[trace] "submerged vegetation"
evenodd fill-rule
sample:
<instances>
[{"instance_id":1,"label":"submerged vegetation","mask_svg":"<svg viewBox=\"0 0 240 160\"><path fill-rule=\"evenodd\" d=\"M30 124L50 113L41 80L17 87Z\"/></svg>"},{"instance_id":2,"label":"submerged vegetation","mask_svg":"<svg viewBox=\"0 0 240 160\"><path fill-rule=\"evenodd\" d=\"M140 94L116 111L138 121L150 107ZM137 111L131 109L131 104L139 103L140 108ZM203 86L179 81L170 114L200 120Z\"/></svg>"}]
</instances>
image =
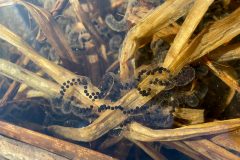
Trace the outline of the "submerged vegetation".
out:
<instances>
[{"instance_id":1,"label":"submerged vegetation","mask_svg":"<svg viewBox=\"0 0 240 160\"><path fill-rule=\"evenodd\" d=\"M240 3L235 0L167 0L105 0L101 1L95 0L1 0L0 5L0 79L1 94L0 109L0 116L2 120L49 135L83 145L120 159L137 159L141 156L147 159L179 159L173 156L178 155L184 158L200 159L239 159L240 151L239 142L235 141L239 136L240 120L239 95L240 89L238 80L239 74L239 65ZM58 154L57 148L40 147ZM8 131L0 131L0 134L7 135ZM169 149L175 154L170 156ZM27 132L21 134L32 134Z\"/></svg>"}]
</instances>

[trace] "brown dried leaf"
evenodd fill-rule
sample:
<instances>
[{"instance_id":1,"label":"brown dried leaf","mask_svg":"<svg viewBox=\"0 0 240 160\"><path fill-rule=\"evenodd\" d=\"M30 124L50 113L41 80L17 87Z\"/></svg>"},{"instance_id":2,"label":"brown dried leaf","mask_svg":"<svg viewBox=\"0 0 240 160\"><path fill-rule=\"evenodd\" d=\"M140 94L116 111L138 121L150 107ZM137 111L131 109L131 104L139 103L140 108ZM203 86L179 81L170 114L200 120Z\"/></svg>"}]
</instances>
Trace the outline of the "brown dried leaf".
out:
<instances>
[{"instance_id":1,"label":"brown dried leaf","mask_svg":"<svg viewBox=\"0 0 240 160\"><path fill-rule=\"evenodd\" d=\"M32 15L35 20L38 24L40 28L43 32L47 38L49 42L56 51L57 54L62 58L68 59L73 62L78 63L79 63L75 55L72 51L66 40L66 39L60 28L53 17L52 16L48 11L44 9L34 5L28 2L24 1L19 1L18 4L20 4L24 6Z\"/></svg>"},{"instance_id":2,"label":"brown dried leaf","mask_svg":"<svg viewBox=\"0 0 240 160\"><path fill-rule=\"evenodd\" d=\"M2 7L16 4L20 4L24 6L32 15L38 24L41 30L42 30L49 41L53 48L55 48L57 55L58 53L60 57L64 59L68 59L73 62L78 63L76 56L74 54L68 44L60 28L50 13L46 10L23 0L1 0L0 3L0 7Z\"/></svg>"}]
</instances>

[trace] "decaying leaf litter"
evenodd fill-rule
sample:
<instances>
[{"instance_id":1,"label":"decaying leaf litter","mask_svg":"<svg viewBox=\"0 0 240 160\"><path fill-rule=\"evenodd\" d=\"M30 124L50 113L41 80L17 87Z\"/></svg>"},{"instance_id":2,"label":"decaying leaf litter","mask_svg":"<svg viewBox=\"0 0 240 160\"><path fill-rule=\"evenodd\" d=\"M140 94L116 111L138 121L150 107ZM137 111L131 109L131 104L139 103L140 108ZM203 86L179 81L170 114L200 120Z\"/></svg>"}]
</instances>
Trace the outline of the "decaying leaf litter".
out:
<instances>
[{"instance_id":1,"label":"decaying leaf litter","mask_svg":"<svg viewBox=\"0 0 240 160\"><path fill-rule=\"evenodd\" d=\"M203 2L199 0L179 0L153 1L144 0L116 1L105 1L101 3L97 1L59 0L50 2L15 0L8 1L2 0L0 4L3 13L9 8L19 6L18 10L22 11L29 17L24 19L28 30L20 32L4 19L0 26L1 50L0 68L2 93L1 107L2 119L35 130L34 124L41 126L45 134L53 134L58 137L81 142L94 142L94 148L101 148L99 143L103 143L105 149L115 147L121 151L129 153L121 156L114 152L109 154L121 159L126 159L130 157L130 151L134 144L142 149L148 155L154 159L168 159L162 148L171 147L194 159L214 159L214 155L222 159L238 159L239 147L232 147L226 144L231 140L231 136L219 143L214 139L228 134L234 137L238 137L239 121L239 89L238 77L239 69L238 65L239 53L239 17L240 11L239 2L232 0L207 0ZM31 117L26 117L32 112L37 115L41 113L42 118L35 120ZM206 145L213 154L206 154ZM159 151L153 144L161 145ZM100 7L104 4L109 7Z\"/></svg>"}]
</instances>

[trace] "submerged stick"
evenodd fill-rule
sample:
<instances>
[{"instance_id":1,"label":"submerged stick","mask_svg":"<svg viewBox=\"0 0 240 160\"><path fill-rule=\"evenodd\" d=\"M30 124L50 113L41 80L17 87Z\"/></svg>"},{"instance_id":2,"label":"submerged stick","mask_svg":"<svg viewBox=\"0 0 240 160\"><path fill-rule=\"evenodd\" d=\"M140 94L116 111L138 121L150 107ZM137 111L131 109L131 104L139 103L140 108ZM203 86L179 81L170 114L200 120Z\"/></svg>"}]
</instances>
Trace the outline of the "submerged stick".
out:
<instances>
[{"instance_id":1,"label":"submerged stick","mask_svg":"<svg viewBox=\"0 0 240 160\"><path fill-rule=\"evenodd\" d=\"M0 136L0 159L2 160L7 159L19 159L30 160L34 159L43 160L69 160L68 158L57 155L47 151L31 145L14 140L6 137ZM2 155L5 158L3 159L1 158ZM31 151L31 152L28 151L32 150Z\"/></svg>"},{"instance_id":2,"label":"submerged stick","mask_svg":"<svg viewBox=\"0 0 240 160\"><path fill-rule=\"evenodd\" d=\"M11 138L24 142L43 149L54 153L68 158L71 159L83 159L94 160L98 159L99 160L113 160L114 158L105 155L97 152L77 145L58 139L33 131L19 127L13 125L2 121L0 121L0 134L4 135Z\"/></svg>"}]
</instances>

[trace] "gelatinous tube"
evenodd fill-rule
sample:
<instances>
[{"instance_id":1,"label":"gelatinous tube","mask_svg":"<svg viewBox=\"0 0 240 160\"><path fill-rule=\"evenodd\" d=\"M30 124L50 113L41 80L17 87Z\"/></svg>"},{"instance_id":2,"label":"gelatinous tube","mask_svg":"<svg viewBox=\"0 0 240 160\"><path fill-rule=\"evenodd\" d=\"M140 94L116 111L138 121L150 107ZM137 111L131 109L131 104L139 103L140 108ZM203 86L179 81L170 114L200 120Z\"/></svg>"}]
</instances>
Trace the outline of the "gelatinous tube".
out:
<instances>
[{"instance_id":1,"label":"gelatinous tube","mask_svg":"<svg viewBox=\"0 0 240 160\"><path fill-rule=\"evenodd\" d=\"M199 105L199 101L198 97L194 94L190 95L185 97L185 102L188 106L193 107L197 107Z\"/></svg>"},{"instance_id":2,"label":"gelatinous tube","mask_svg":"<svg viewBox=\"0 0 240 160\"><path fill-rule=\"evenodd\" d=\"M106 23L113 31L120 32L126 31L128 28L127 20L126 20L131 9L138 4L138 1L136 0L129 0L128 3L126 11L124 16L122 20L118 21L115 19L113 15L109 14L105 17L105 21Z\"/></svg>"},{"instance_id":3,"label":"gelatinous tube","mask_svg":"<svg viewBox=\"0 0 240 160\"><path fill-rule=\"evenodd\" d=\"M190 83L195 77L195 72L194 68L193 68L189 66L185 67L184 67L180 73L175 77L174 78L173 80L176 86L184 86Z\"/></svg>"},{"instance_id":4,"label":"gelatinous tube","mask_svg":"<svg viewBox=\"0 0 240 160\"><path fill-rule=\"evenodd\" d=\"M174 108L179 106L179 104L178 100L172 97L169 99L165 99L161 101L159 105L160 105L160 110L161 114L166 115L170 114L171 111L175 109Z\"/></svg>"},{"instance_id":5,"label":"gelatinous tube","mask_svg":"<svg viewBox=\"0 0 240 160\"><path fill-rule=\"evenodd\" d=\"M175 86L175 85L172 81L166 80L164 81L168 84L166 85L165 86L164 90L167 90L165 91L173 89Z\"/></svg>"},{"instance_id":6,"label":"gelatinous tube","mask_svg":"<svg viewBox=\"0 0 240 160\"><path fill-rule=\"evenodd\" d=\"M147 2L154 4L159 5L163 3L164 3L165 0L148 0Z\"/></svg>"},{"instance_id":7,"label":"gelatinous tube","mask_svg":"<svg viewBox=\"0 0 240 160\"><path fill-rule=\"evenodd\" d=\"M195 92L195 94L199 99L203 99L206 95L208 91L208 86L204 84L200 84L202 85L200 86L199 87Z\"/></svg>"},{"instance_id":8,"label":"gelatinous tube","mask_svg":"<svg viewBox=\"0 0 240 160\"><path fill-rule=\"evenodd\" d=\"M89 108L83 107L77 104L73 106L72 107L72 111L73 115L74 115L81 118L90 116L91 114L92 116L92 110Z\"/></svg>"},{"instance_id":9,"label":"gelatinous tube","mask_svg":"<svg viewBox=\"0 0 240 160\"><path fill-rule=\"evenodd\" d=\"M123 20L118 21L115 19L113 15L110 14L105 17L105 21L108 26L109 27L114 31L118 32L122 32L127 30L128 28L127 22L125 18L121 19Z\"/></svg>"},{"instance_id":10,"label":"gelatinous tube","mask_svg":"<svg viewBox=\"0 0 240 160\"><path fill-rule=\"evenodd\" d=\"M169 106L172 106L173 108L178 107L180 103L179 102L177 98L175 98L171 97L169 101Z\"/></svg>"},{"instance_id":11,"label":"gelatinous tube","mask_svg":"<svg viewBox=\"0 0 240 160\"><path fill-rule=\"evenodd\" d=\"M163 99L160 103L160 106L161 108L169 106L168 105L168 100L167 99Z\"/></svg>"},{"instance_id":12,"label":"gelatinous tube","mask_svg":"<svg viewBox=\"0 0 240 160\"><path fill-rule=\"evenodd\" d=\"M72 108L71 103L69 100L68 102L64 103L62 108L61 109L62 113L65 114L70 114L72 112Z\"/></svg>"},{"instance_id":13,"label":"gelatinous tube","mask_svg":"<svg viewBox=\"0 0 240 160\"><path fill-rule=\"evenodd\" d=\"M209 70L207 66L202 66L204 65L197 67L196 70L196 76L198 77L202 77L207 75Z\"/></svg>"},{"instance_id":14,"label":"gelatinous tube","mask_svg":"<svg viewBox=\"0 0 240 160\"><path fill-rule=\"evenodd\" d=\"M59 107L62 102L62 99L59 97L54 98L50 99L51 105L55 107Z\"/></svg>"},{"instance_id":15,"label":"gelatinous tube","mask_svg":"<svg viewBox=\"0 0 240 160\"><path fill-rule=\"evenodd\" d=\"M78 117L82 117L83 116L81 108L80 107L82 106L75 106L77 107L73 107L72 111L73 115L77 116Z\"/></svg>"},{"instance_id":16,"label":"gelatinous tube","mask_svg":"<svg viewBox=\"0 0 240 160\"><path fill-rule=\"evenodd\" d=\"M110 50L112 51L116 51L117 52L118 51L120 46L122 43L122 37L119 35L115 35L117 36L114 36L110 39L109 44Z\"/></svg>"},{"instance_id":17,"label":"gelatinous tube","mask_svg":"<svg viewBox=\"0 0 240 160\"><path fill-rule=\"evenodd\" d=\"M156 63L160 63L158 62L162 63L164 60L168 51L169 47L170 47L168 43L164 43L164 41L160 39L159 40L151 42L150 47L153 53L154 57L154 61L156 61Z\"/></svg>"},{"instance_id":18,"label":"gelatinous tube","mask_svg":"<svg viewBox=\"0 0 240 160\"><path fill-rule=\"evenodd\" d=\"M53 107L51 108L54 114L58 115L62 115L62 113L61 108Z\"/></svg>"},{"instance_id":19,"label":"gelatinous tube","mask_svg":"<svg viewBox=\"0 0 240 160\"><path fill-rule=\"evenodd\" d=\"M80 120L82 121L72 120L68 120L64 122L64 126L67 127L80 128L88 125L89 123L86 121Z\"/></svg>"}]
</instances>

